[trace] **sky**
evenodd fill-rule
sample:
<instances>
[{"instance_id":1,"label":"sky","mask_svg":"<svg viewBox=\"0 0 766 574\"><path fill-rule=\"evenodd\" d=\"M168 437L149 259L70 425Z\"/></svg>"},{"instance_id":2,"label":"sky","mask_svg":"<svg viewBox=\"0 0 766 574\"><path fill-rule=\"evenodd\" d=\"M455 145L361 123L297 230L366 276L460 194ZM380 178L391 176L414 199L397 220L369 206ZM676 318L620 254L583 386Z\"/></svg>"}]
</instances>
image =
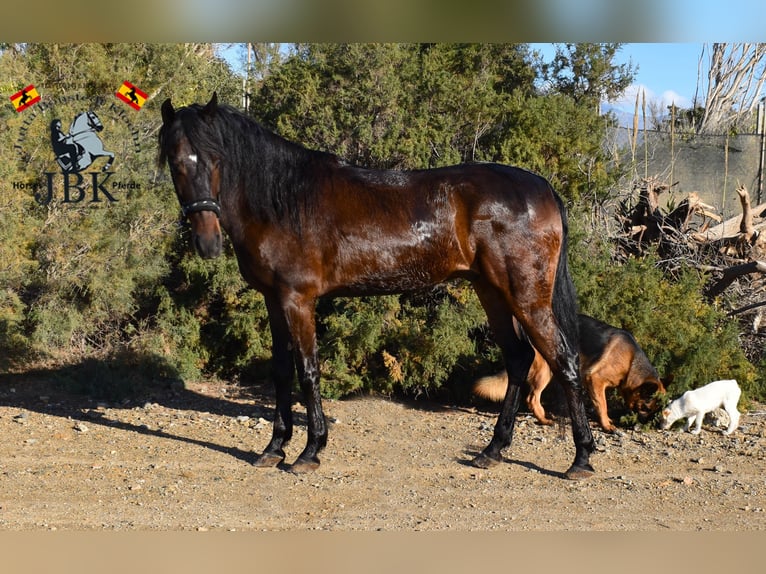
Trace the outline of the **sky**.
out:
<instances>
[{"instance_id":1,"label":"sky","mask_svg":"<svg viewBox=\"0 0 766 574\"><path fill-rule=\"evenodd\" d=\"M617 60L621 63L630 61L638 67L632 88L626 95L631 111L634 104L636 91L643 88L646 92L647 100L659 100L668 105L674 102L680 107L690 107L698 87L699 61L703 51L703 43L641 43L639 44L626 44L618 54ZM704 93L700 93L697 98L704 97ZM703 63L708 59L706 53Z\"/></svg>"},{"instance_id":2,"label":"sky","mask_svg":"<svg viewBox=\"0 0 766 574\"><path fill-rule=\"evenodd\" d=\"M616 64L632 63L636 70L633 84L626 91L622 98L610 104L613 108L632 115L635 106L636 94L644 91L647 102L661 102L663 108L673 103L679 107L690 107L697 89L699 60L704 46L704 43L625 43L615 57ZM540 51L546 61L550 60L555 52L555 44L532 44L533 49ZM704 93L699 93L698 98L704 97Z\"/></svg>"}]
</instances>

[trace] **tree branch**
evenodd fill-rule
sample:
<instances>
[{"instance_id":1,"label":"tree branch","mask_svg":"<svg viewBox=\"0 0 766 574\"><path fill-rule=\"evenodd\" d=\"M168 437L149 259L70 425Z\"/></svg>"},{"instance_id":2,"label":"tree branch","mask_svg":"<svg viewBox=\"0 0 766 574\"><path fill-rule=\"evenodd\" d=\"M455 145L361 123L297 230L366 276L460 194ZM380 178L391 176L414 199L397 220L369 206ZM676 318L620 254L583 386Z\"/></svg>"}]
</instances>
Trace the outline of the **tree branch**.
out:
<instances>
[{"instance_id":1,"label":"tree branch","mask_svg":"<svg viewBox=\"0 0 766 574\"><path fill-rule=\"evenodd\" d=\"M723 275L719 280L708 289L706 293L707 297L712 299L721 293L732 283L739 277L756 272L761 273L766 273L766 262L758 261L752 261L747 263L730 267L724 270Z\"/></svg>"}]
</instances>

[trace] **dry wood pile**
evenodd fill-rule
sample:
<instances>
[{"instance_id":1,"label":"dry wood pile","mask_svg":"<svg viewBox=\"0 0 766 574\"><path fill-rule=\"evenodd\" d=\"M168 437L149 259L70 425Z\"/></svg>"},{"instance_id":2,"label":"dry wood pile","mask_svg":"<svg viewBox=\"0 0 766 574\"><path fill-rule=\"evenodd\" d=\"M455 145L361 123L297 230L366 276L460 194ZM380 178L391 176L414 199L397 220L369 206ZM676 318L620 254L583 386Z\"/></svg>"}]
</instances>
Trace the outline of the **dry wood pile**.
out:
<instances>
[{"instance_id":1,"label":"dry wood pile","mask_svg":"<svg viewBox=\"0 0 766 574\"><path fill-rule=\"evenodd\" d=\"M761 358L764 352L761 338L766 336L766 203L752 207L749 193L745 186L739 185L736 189L742 208L742 214L723 221L713 207L702 202L696 192L690 192L680 203L661 209L661 194L668 192L672 186L650 177L638 183L638 201L632 205L622 204L616 215L623 231L618 241L622 256L639 255L655 247L666 271L672 272L683 265L691 265L709 276L704 295L711 300L719 297L730 308L729 315L738 317L743 328L743 344L750 359Z\"/></svg>"}]
</instances>

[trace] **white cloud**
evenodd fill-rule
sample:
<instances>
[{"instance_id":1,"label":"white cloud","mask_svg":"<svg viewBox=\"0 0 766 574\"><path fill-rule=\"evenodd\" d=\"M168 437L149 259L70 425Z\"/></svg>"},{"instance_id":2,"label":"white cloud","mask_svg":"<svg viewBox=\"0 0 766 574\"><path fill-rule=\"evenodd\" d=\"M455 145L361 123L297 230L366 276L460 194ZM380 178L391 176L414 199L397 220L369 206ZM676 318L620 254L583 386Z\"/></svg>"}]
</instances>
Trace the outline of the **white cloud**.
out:
<instances>
[{"instance_id":1,"label":"white cloud","mask_svg":"<svg viewBox=\"0 0 766 574\"><path fill-rule=\"evenodd\" d=\"M638 105L640 110L645 100L647 107L651 104L660 104L663 109L674 103L678 107L685 108L691 106L691 98L683 96L672 90L668 90L659 95L646 86L641 84L633 84L627 88L624 94L618 99L614 101L608 102L609 105L620 110L631 113L635 110L637 93L638 95Z\"/></svg>"},{"instance_id":2,"label":"white cloud","mask_svg":"<svg viewBox=\"0 0 766 574\"><path fill-rule=\"evenodd\" d=\"M666 90L660 97L664 107L673 104L677 107L682 108L689 108L691 105L691 99L688 97L682 96L672 90Z\"/></svg>"}]
</instances>

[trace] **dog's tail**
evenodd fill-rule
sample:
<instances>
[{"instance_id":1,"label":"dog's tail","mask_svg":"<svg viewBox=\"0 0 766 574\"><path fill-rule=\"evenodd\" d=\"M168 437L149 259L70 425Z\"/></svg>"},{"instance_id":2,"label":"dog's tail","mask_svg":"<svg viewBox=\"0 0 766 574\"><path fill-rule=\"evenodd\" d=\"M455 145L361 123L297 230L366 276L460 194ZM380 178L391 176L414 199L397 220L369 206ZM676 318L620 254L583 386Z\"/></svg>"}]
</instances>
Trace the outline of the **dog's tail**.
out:
<instances>
[{"instance_id":1,"label":"dog's tail","mask_svg":"<svg viewBox=\"0 0 766 574\"><path fill-rule=\"evenodd\" d=\"M477 396L493 402L500 402L504 400L508 385L508 378L507 371L503 369L496 374L480 378L475 382L472 390L473 394Z\"/></svg>"}]
</instances>

